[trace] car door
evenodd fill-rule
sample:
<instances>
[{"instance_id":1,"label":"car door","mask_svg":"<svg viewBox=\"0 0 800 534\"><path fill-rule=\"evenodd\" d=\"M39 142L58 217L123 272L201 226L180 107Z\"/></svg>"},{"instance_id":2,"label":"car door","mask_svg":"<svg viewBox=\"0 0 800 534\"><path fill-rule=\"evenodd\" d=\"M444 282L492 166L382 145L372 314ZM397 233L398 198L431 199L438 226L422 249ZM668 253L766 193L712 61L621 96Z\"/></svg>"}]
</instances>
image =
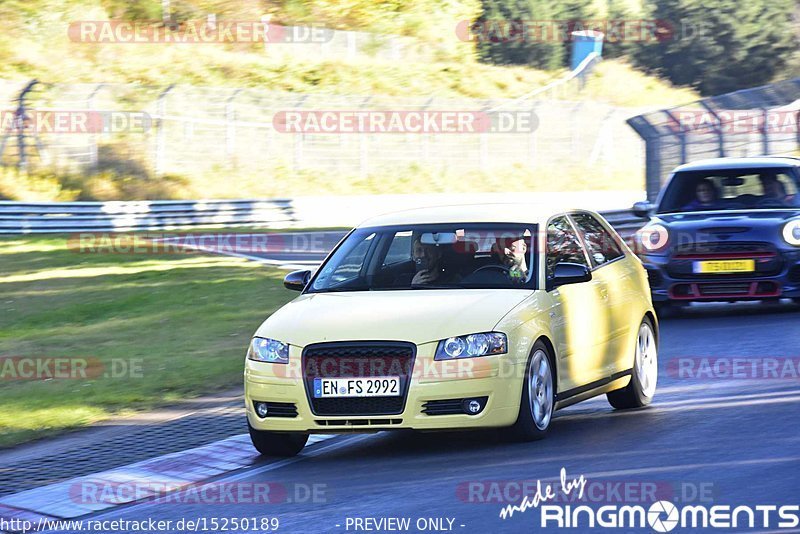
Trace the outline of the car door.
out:
<instances>
[{"instance_id":1,"label":"car door","mask_svg":"<svg viewBox=\"0 0 800 534\"><path fill-rule=\"evenodd\" d=\"M606 377L618 371L618 365L624 354L630 356L629 334L633 320L631 313L632 309L629 290L632 273L622 248L614 237L594 215L586 212L576 212L569 215L572 220L591 262L593 280L597 286L609 328L604 346L598 348L602 355L602 363ZM625 368L630 368L630 357L626 357L629 365Z\"/></svg>"},{"instance_id":2,"label":"car door","mask_svg":"<svg viewBox=\"0 0 800 534\"><path fill-rule=\"evenodd\" d=\"M606 321L605 308L599 290L599 284L593 281L564 285L555 288L551 286L555 265L562 262L575 263L591 267L587 254L572 224L565 214L551 219L547 227L545 259L545 276L550 307L549 313L558 357L557 366L560 393L565 392L606 377L603 359L604 341L608 336L608 325Z\"/></svg>"}]
</instances>

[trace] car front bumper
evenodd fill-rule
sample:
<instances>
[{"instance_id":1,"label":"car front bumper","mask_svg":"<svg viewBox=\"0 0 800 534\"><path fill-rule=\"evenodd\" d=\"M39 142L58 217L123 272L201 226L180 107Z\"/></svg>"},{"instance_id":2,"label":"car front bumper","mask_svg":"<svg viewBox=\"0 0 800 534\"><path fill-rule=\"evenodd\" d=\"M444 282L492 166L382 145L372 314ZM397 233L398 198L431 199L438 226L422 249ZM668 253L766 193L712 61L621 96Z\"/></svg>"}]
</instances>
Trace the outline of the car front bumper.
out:
<instances>
[{"instance_id":1,"label":"car front bumper","mask_svg":"<svg viewBox=\"0 0 800 534\"><path fill-rule=\"evenodd\" d=\"M247 361L245 371L245 400L248 422L256 430L283 432L321 433L372 432L383 430L410 429L425 431L453 430L510 426L516 421L520 404L525 364L520 364L509 354L445 362L433 361L434 343L418 346L403 410L399 413L387 414L349 413L345 415L319 415L314 413L302 373L302 350L298 347L290 346L290 361L299 363L286 365ZM486 402L482 410L476 415L461 413L430 415L424 412L427 402L486 397ZM295 410L288 409L289 417L279 413L259 418L254 407L254 402L280 403L293 406Z\"/></svg>"},{"instance_id":2,"label":"car front bumper","mask_svg":"<svg viewBox=\"0 0 800 534\"><path fill-rule=\"evenodd\" d=\"M673 260L667 255L642 255L641 259L647 271L650 284L653 302L659 304L698 301L727 301L756 300L772 298L800 298L800 252L796 251L781 252L782 265L778 272L760 275L756 273L737 275L671 276L669 268Z\"/></svg>"}]
</instances>

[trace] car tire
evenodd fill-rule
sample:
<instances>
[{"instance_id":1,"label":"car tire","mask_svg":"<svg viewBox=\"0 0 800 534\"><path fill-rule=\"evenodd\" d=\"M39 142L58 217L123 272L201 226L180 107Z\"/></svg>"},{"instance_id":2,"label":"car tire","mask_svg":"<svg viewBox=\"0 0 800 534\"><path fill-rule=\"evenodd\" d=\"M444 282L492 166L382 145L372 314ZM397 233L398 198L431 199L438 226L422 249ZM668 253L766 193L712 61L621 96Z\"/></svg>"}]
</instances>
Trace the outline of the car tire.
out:
<instances>
[{"instance_id":1,"label":"car tire","mask_svg":"<svg viewBox=\"0 0 800 534\"><path fill-rule=\"evenodd\" d=\"M523 384L519 411L517 419L512 428L512 436L518 441L532 441L544 438L548 432L554 411L556 390L555 383L555 369L553 364L554 358L545 344L540 339L533 346L526 368Z\"/></svg>"},{"instance_id":2,"label":"car tire","mask_svg":"<svg viewBox=\"0 0 800 534\"><path fill-rule=\"evenodd\" d=\"M624 388L607 393L607 398L612 407L616 409L624 409L639 408L649 405L655 393L658 374L657 341L654 327L650 319L645 316L638 330L633 365L629 384Z\"/></svg>"},{"instance_id":3,"label":"car tire","mask_svg":"<svg viewBox=\"0 0 800 534\"><path fill-rule=\"evenodd\" d=\"M297 455L304 447L308 440L308 435L299 433L282 433L256 430L248 424L249 432L252 443L256 450L261 454L267 456L291 457Z\"/></svg>"}]
</instances>

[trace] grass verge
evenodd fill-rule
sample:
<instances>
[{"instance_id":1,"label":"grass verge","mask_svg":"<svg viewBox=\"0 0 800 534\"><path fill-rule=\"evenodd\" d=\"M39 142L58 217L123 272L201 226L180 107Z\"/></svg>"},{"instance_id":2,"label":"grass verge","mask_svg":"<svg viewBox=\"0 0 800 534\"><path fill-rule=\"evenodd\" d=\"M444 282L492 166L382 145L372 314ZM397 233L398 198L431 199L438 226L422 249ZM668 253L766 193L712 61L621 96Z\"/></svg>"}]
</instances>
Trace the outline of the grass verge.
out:
<instances>
[{"instance_id":1,"label":"grass verge","mask_svg":"<svg viewBox=\"0 0 800 534\"><path fill-rule=\"evenodd\" d=\"M93 423L128 410L139 410L235 385L241 378L243 357L250 337L260 322L294 295L282 288L283 271L234 258L211 256L146 256L99 254L79 254L68 250L66 237L0 238L0 357L43 358L72 358L89 361L85 379L17 380L13 372L0 375L0 446L8 446Z\"/></svg>"}]
</instances>

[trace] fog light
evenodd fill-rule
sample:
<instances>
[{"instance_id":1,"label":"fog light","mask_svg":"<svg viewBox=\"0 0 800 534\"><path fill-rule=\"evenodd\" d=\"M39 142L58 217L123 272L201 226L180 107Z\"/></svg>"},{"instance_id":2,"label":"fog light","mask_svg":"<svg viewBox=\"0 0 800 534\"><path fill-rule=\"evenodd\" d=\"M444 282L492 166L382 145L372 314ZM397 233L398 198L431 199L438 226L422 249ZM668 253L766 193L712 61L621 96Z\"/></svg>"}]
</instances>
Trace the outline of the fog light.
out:
<instances>
[{"instance_id":1,"label":"fog light","mask_svg":"<svg viewBox=\"0 0 800 534\"><path fill-rule=\"evenodd\" d=\"M483 405L480 400L476 399L465 399L462 404L464 411L469 415L475 415L481 412L483 408Z\"/></svg>"},{"instance_id":2,"label":"fog light","mask_svg":"<svg viewBox=\"0 0 800 534\"><path fill-rule=\"evenodd\" d=\"M268 414L268 407L266 403L262 402L256 402L255 405L257 415L262 418L266 417Z\"/></svg>"}]
</instances>

